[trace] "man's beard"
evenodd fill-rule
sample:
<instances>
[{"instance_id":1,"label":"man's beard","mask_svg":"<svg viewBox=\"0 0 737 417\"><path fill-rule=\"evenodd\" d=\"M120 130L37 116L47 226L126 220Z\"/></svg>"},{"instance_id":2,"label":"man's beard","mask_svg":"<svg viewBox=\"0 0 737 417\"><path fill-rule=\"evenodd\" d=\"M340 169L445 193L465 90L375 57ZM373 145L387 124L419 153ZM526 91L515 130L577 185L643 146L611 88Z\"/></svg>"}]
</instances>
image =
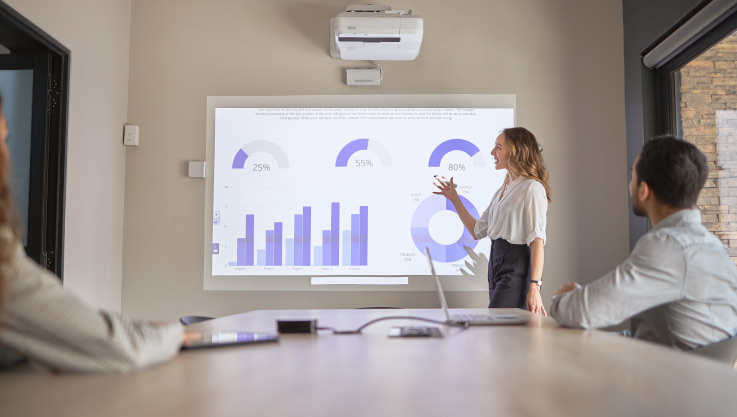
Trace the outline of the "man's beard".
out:
<instances>
[{"instance_id":1,"label":"man's beard","mask_svg":"<svg viewBox=\"0 0 737 417\"><path fill-rule=\"evenodd\" d=\"M638 216L645 217L647 213L640 207L638 207L637 203L633 199L632 204L632 210L634 214Z\"/></svg>"}]
</instances>

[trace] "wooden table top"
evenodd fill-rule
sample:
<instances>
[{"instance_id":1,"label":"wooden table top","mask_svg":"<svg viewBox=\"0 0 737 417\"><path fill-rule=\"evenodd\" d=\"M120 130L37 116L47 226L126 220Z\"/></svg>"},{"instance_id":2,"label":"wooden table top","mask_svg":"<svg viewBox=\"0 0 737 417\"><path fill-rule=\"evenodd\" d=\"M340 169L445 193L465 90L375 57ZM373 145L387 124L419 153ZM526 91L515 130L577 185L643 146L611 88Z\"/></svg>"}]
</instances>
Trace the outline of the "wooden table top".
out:
<instances>
[{"instance_id":1,"label":"wooden table top","mask_svg":"<svg viewBox=\"0 0 737 417\"><path fill-rule=\"evenodd\" d=\"M186 351L168 363L130 375L54 375L31 371L0 373L0 416L14 416L392 416L737 416L737 373L726 365L682 352L604 332L562 328L552 319L532 315L529 324L518 326L476 326L460 329L407 320L382 321L365 328L361 334L335 335L323 330L315 334L281 334L280 342ZM356 310L259 310L191 325L190 330L205 331L239 330L276 332L276 318L318 318L318 326L348 330L377 317L407 315L443 320L441 309ZM404 325L442 326L443 338L388 338L389 328ZM454 309L453 313L485 313L488 309ZM501 310L527 315L525 310Z\"/></svg>"}]
</instances>

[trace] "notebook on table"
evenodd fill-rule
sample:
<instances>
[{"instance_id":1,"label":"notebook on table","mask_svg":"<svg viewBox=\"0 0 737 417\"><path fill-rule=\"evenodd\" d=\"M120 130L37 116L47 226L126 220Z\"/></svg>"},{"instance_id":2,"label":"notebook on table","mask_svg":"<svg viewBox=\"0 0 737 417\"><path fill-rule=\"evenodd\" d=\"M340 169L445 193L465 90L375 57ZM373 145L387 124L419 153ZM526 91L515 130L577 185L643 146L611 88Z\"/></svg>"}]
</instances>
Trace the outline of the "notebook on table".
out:
<instances>
[{"instance_id":1,"label":"notebook on table","mask_svg":"<svg viewBox=\"0 0 737 417\"><path fill-rule=\"evenodd\" d=\"M429 263L431 272L435 281L437 291L442 308L446 316L446 322L456 324L481 325L517 325L529 323L529 319L515 314L507 313L492 312L481 314L459 314L451 315L449 311L440 280L435 270L429 249L426 246L425 253Z\"/></svg>"}]
</instances>

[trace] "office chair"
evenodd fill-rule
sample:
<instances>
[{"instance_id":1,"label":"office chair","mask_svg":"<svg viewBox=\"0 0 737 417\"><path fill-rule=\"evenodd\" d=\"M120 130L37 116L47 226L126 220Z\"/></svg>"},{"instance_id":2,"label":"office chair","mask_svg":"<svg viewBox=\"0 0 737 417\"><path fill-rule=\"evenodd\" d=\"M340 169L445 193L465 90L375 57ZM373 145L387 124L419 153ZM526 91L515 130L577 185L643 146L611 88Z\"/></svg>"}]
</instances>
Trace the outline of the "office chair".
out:
<instances>
[{"instance_id":1,"label":"office chair","mask_svg":"<svg viewBox=\"0 0 737 417\"><path fill-rule=\"evenodd\" d=\"M687 352L709 358L734 366L737 359L737 334L727 339L694 349Z\"/></svg>"},{"instance_id":2,"label":"office chair","mask_svg":"<svg viewBox=\"0 0 737 417\"><path fill-rule=\"evenodd\" d=\"M201 316L197 316L191 315L193 316L184 316L180 317L180 323L186 326L186 325L190 325L196 323L213 319L213 317Z\"/></svg>"}]
</instances>

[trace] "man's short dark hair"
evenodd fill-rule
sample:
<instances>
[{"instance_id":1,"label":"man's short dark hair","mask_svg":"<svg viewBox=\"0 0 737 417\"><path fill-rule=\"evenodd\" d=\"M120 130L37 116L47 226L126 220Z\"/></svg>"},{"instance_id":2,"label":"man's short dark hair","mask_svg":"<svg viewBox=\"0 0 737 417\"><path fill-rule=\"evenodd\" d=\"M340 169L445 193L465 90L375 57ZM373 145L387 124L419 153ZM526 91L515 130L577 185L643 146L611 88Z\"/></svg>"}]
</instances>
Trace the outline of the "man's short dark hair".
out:
<instances>
[{"instance_id":1,"label":"man's short dark hair","mask_svg":"<svg viewBox=\"0 0 737 417\"><path fill-rule=\"evenodd\" d=\"M694 145L671 136L662 136L646 142L640 154L636 169L638 183L644 181L653 191L656 197L663 203L676 208L685 208L694 206L697 201L699 194L706 181L708 173L708 165L705 157Z\"/></svg>"}]
</instances>

